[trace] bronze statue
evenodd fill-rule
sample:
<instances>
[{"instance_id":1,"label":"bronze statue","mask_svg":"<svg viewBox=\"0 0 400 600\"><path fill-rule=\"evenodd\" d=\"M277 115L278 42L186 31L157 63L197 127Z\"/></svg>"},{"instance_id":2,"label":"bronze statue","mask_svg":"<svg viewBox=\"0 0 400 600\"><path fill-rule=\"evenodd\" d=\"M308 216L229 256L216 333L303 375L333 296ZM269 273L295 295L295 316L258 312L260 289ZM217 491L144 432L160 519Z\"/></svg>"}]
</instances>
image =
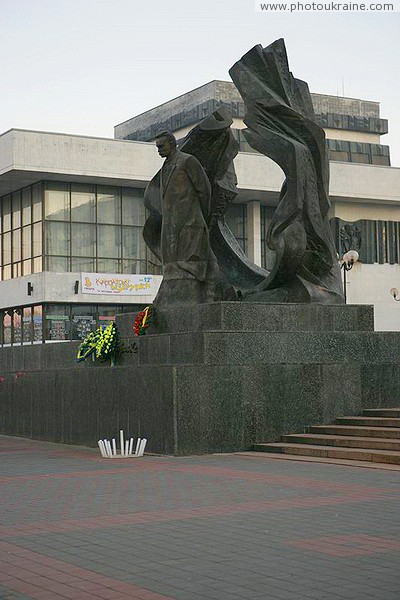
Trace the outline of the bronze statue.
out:
<instances>
[{"instance_id":1,"label":"bronze statue","mask_svg":"<svg viewBox=\"0 0 400 600\"><path fill-rule=\"evenodd\" d=\"M175 138L170 132L163 132L155 139L160 156L166 159L162 168L150 182L145 192L145 205L149 212L143 233L145 242L163 264L163 281L154 303L155 307L210 302L222 300L222 289L217 261L210 247L209 232L208 227L211 215L211 187L208 177L200 163L195 157L178 150Z\"/></svg>"},{"instance_id":2,"label":"bronze statue","mask_svg":"<svg viewBox=\"0 0 400 600\"><path fill-rule=\"evenodd\" d=\"M244 254L225 223L224 212L237 193L233 160L239 150L230 130L232 120L224 106L205 119L185 137L178 151L174 136L166 131L155 139L160 155L166 159L162 168L150 182L145 193L145 205L149 212L143 234L147 244L163 265L163 281L154 303L157 307L238 299L266 303L290 302L331 304L344 303L340 271L328 219L329 199L329 166L324 131L316 124L310 94L306 83L294 78L289 69L284 41L278 40L266 48L255 46L232 67L230 74L243 98L246 110L244 134L252 147L275 161L282 169L286 176L267 236L267 250L270 254L271 271L255 266Z\"/></svg>"}]
</instances>

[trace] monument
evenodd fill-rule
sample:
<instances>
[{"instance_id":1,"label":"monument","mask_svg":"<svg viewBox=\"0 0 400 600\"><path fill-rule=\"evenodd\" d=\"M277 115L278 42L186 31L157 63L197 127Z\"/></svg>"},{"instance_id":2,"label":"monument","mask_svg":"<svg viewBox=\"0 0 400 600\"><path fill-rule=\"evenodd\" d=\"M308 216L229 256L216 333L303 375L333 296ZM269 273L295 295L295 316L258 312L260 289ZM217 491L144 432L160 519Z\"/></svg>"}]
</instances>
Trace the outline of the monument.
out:
<instances>
[{"instance_id":1,"label":"monument","mask_svg":"<svg viewBox=\"0 0 400 600\"><path fill-rule=\"evenodd\" d=\"M143 234L148 245L163 263L164 281L155 300L154 322L141 337L133 337L134 314L118 314L115 321L122 338L136 340L137 352L125 356L113 369L90 362L76 364L71 378L71 346L67 343L4 348L2 354L11 374L1 387L3 432L54 441L96 445L99 438L125 427L135 436L148 438L148 452L183 454L250 450L255 443L277 441L282 434L301 432L311 425L330 423L338 416L360 413L363 408L398 407L400 400L400 343L398 332L374 332L372 306L344 305L340 273L328 224L328 170L323 131L314 123L307 85L291 75L282 39L264 49L257 45L232 67L231 73L247 107L245 135L254 148L278 162L286 176L268 234L271 271L256 266L245 256L225 222L224 214L237 193L233 160L239 150L230 129L232 119L223 106L193 129L178 147L169 133L161 132L156 144L165 163L147 187L145 203L149 213Z\"/></svg>"},{"instance_id":2,"label":"monument","mask_svg":"<svg viewBox=\"0 0 400 600\"><path fill-rule=\"evenodd\" d=\"M233 160L239 150L231 131L232 118L223 106L191 131L176 150L174 137L163 131L156 140L160 155L167 160L146 189L145 202L149 215L144 231L145 241L163 263L164 281L156 298L154 322L138 340L138 363L142 374L150 372L152 395L145 385L146 402L153 412L158 401L167 408L163 418L170 423L165 447L177 454L248 449L254 442L277 440L281 434L304 430L307 425L332 421L335 417L375 405L373 396L379 388L380 402L386 407L399 395L392 350L385 351L383 337L389 346L391 334L374 334L372 306L345 306L340 271L328 220L329 170L324 131L315 124L308 86L290 73L283 39L265 48L256 45L229 70L244 100L246 111L244 134L253 148L277 162L286 175L267 237L271 271L256 266L244 254L225 222L224 214L237 193ZM116 318L129 335L129 315Z\"/></svg>"},{"instance_id":3,"label":"monument","mask_svg":"<svg viewBox=\"0 0 400 600\"><path fill-rule=\"evenodd\" d=\"M229 128L232 120L224 109L217 111L190 132L177 151L174 137L167 133L161 134L156 142L161 156L166 158L164 165L150 183L145 193L145 204L150 213L144 231L145 241L163 264L164 281L155 302L155 308L239 298L249 302L275 303L290 302L328 304L339 304L344 302L340 271L328 219L329 199L329 166L324 132L315 122L311 99L307 84L293 77L289 69L284 42L281 38L266 48L255 46L232 67L230 73L243 98L246 108L244 135L252 147L275 161L285 173L279 201L267 234L267 243L272 269L267 271L251 263L242 252L224 221L224 213L236 194L233 160L238 150Z\"/></svg>"}]
</instances>

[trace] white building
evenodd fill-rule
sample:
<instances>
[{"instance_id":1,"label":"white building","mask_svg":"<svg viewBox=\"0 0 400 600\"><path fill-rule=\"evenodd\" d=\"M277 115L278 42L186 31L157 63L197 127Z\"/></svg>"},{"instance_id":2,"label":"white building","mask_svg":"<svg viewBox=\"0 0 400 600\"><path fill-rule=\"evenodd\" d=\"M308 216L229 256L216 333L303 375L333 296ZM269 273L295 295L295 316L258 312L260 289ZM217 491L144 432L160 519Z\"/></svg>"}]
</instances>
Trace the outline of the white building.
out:
<instances>
[{"instance_id":1,"label":"white building","mask_svg":"<svg viewBox=\"0 0 400 600\"><path fill-rule=\"evenodd\" d=\"M16 344L81 338L87 330L112 319L117 311L138 309L151 302L161 280L158 262L146 248L141 235L145 214L142 202L144 188L162 164L153 142L132 140L138 137L151 139L163 129L175 130L179 137L223 103L236 112L234 126L242 149L235 161L239 193L227 216L231 228L247 254L256 264L263 265L266 228L277 202L284 175L275 163L245 146L240 130L243 126L235 88L225 82L211 83L116 127L116 136L131 139L109 139L12 129L0 135L0 344ZM339 252L347 245L356 245L361 259L347 275L347 295L349 303L375 304L376 330L400 330L400 309L389 293L390 288L400 287L400 169L390 167L389 148L380 144L380 134L387 132L387 123L379 117L379 104L370 102L313 95L319 121L326 128L331 154L330 194L332 205L332 221ZM98 274L100 291L84 289L87 274ZM118 283L120 291L112 290L108 274L130 282L131 286Z\"/></svg>"}]
</instances>

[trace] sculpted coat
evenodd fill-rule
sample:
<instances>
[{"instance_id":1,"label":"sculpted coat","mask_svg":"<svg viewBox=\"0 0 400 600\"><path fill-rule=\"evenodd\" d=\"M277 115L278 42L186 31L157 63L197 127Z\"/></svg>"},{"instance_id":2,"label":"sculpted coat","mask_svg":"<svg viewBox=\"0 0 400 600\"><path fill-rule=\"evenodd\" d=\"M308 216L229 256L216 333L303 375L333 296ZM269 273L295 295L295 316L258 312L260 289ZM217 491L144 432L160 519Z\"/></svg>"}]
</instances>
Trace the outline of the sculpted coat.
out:
<instances>
[{"instance_id":1,"label":"sculpted coat","mask_svg":"<svg viewBox=\"0 0 400 600\"><path fill-rule=\"evenodd\" d=\"M167 304L178 304L219 300L218 271L216 260L210 248L208 224L210 216L211 187L207 176L199 161L193 156L178 150L170 160L166 160L162 168L151 181L146 189L144 203L150 213L144 228L143 235L147 245L163 264L163 282L154 305Z\"/></svg>"}]
</instances>

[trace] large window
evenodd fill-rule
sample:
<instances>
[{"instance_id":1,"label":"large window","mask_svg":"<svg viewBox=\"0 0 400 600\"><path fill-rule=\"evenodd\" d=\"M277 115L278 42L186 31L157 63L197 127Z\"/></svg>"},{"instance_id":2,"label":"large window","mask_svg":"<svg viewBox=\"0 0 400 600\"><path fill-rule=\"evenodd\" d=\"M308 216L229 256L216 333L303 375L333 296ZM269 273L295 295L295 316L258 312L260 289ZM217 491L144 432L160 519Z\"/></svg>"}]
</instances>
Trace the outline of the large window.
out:
<instances>
[{"instance_id":1,"label":"large window","mask_svg":"<svg viewBox=\"0 0 400 600\"><path fill-rule=\"evenodd\" d=\"M157 274L161 272L159 262L145 246L142 236L142 231L145 220L145 211L143 203L143 190L139 189L76 183L55 182L51 181L36 184L0 198L0 279L8 279L46 270L62 272L69 271L78 272L82 271L116 273L144 273Z\"/></svg>"},{"instance_id":2,"label":"large window","mask_svg":"<svg viewBox=\"0 0 400 600\"><path fill-rule=\"evenodd\" d=\"M120 305L106 304L102 305L80 304L47 304L22 307L8 308L0 311L0 345L19 345L66 341L74 340L78 341L83 339L100 325L105 326L115 320L115 316L123 312L136 312L143 309L143 304L128 304Z\"/></svg>"},{"instance_id":3,"label":"large window","mask_svg":"<svg viewBox=\"0 0 400 600\"><path fill-rule=\"evenodd\" d=\"M4 280L41 271L43 250L42 245L42 205L43 185L39 183L25 188L0 199L0 279Z\"/></svg>"},{"instance_id":4,"label":"large window","mask_svg":"<svg viewBox=\"0 0 400 600\"><path fill-rule=\"evenodd\" d=\"M155 273L153 261L142 240L142 230L145 219L142 190L107 186L83 184L64 184L53 183L45 184L46 212L44 221L46 269L56 271L80 271L116 273Z\"/></svg>"}]
</instances>

